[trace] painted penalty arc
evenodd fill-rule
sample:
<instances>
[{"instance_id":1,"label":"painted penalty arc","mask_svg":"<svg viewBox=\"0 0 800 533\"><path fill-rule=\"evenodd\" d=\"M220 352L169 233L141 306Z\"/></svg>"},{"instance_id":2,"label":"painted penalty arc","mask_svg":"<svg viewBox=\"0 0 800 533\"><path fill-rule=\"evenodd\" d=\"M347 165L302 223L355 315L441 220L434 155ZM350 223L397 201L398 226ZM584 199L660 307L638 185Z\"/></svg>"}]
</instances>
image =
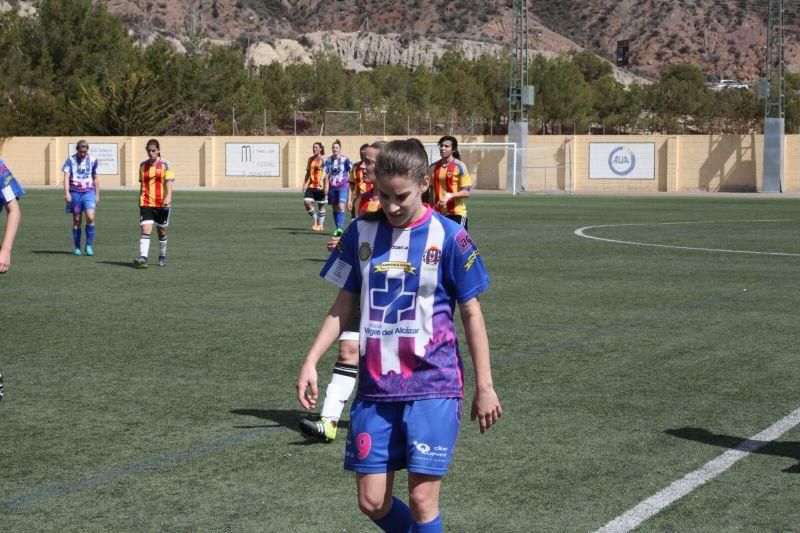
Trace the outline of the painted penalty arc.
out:
<instances>
[{"instance_id":1,"label":"painted penalty arc","mask_svg":"<svg viewBox=\"0 0 800 533\"><path fill-rule=\"evenodd\" d=\"M587 231L594 229L620 227L645 226L670 225L689 225L712 224L741 223L768 223L789 222L789 219L766 219L762 220L731 220L709 221L695 221L652 223L632 223L597 225L587 226L579 228L574 231L575 235L583 238L612 243L630 245L662 248L686 250L712 252L792 257L800 257L798 253L770 252L716 248L695 247L674 245L669 245L605 238L588 234Z\"/></svg>"}]
</instances>

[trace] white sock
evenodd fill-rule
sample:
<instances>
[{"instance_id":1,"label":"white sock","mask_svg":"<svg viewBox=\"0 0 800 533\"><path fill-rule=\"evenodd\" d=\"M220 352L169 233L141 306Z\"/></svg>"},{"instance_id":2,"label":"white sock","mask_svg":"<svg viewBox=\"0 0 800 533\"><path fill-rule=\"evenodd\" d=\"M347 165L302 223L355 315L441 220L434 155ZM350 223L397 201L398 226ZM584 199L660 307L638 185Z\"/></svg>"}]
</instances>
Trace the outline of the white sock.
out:
<instances>
[{"instance_id":1,"label":"white sock","mask_svg":"<svg viewBox=\"0 0 800 533\"><path fill-rule=\"evenodd\" d=\"M321 413L321 416L329 419L334 422L338 422L347 403L356 385L357 367L337 364L335 367L332 379L326 390L326 394Z\"/></svg>"},{"instance_id":2,"label":"white sock","mask_svg":"<svg viewBox=\"0 0 800 533\"><path fill-rule=\"evenodd\" d=\"M166 256L167 244L167 240L166 235L163 239L159 238L159 255L160 257L164 257Z\"/></svg>"},{"instance_id":3,"label":"white sock","mask_svg":"<svg viewBox=\"0 0 800 533\"><path fill-rule=\"evenodd\" d=\"M147 257L149 252L150 237L145 235L141 235L139 244L140 248L140 256Z\"/></svg>"},{"instance_id":4,"label":"white sock","mask_svg":"<svg viewBox=\"0 0 800 533\"><path fill-rule=\"evenodd\" d=\"M318 223L320 226L324 225L325 217L325 211L320 211L317 216L318 222Z\"/></svg>"}]
</instances>

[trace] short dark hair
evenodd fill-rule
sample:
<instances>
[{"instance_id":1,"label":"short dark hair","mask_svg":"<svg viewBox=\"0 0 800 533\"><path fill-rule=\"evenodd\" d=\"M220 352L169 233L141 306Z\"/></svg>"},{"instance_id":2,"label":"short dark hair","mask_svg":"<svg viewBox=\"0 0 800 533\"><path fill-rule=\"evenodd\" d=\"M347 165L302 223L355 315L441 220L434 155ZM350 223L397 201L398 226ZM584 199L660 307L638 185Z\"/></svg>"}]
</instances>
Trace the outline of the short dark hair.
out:
<instances>
[{"instance_id":1,"label":"short dark hair","mask_svg":"<svg viewBox=\"0 0 800 533\"><path fill-rule=\"evenodd\" d=\"M401 175L407 175L419 183L422 183L429 170L427 153L422 143L416 137L404 140L395 140L387 143L378 153L375 172L377 178L391 177Z\"/></svg>"}]
</instances>

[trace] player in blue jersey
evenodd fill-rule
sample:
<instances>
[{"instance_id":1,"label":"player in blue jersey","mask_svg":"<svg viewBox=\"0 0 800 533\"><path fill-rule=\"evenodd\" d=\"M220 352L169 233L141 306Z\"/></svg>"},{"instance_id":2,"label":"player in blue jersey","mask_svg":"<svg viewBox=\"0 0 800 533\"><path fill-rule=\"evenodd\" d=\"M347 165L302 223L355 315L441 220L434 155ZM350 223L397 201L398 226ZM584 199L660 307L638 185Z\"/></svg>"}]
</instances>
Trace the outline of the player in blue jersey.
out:
<instances>
[{"instance_id":1,"label":"player in blue jersey","mask_svg":"<svg viewBox=\"0 0 800 533\"><path fill-rule=\"evenodd\" d=\"M323 168L323 173L324 191L328 199L328 204L332 206L336 228L333 234L333 236L342 236L346 215L346 203L348 199L349 187L349 176L353 166L349 158L341 153L341 142L337 138L332 145L332 155L326 159Z\"/></svg>"},{"instance_id":2,"label":"player in blue jersey","mask_svg":"<svg viewBox=\"0 0 800 533\"><path fill-rule=\"evenodd\" d=\"M89 154L89 145L87 141L81 139L76 145L76 153L66 159L62 167L66 205L66 212L73 214L73 230L74 254L78 256L82 255L81 246L81 214L85 213L85 250L88 257L93 255L93 242L95 234L95 209L100 200L99 181L97 175L98 160Z\"/></svg>"},{"instance_id":3,"label":"player in blue jersey","mask_svg":"<svg viewBox=\"0 0 800 533\"><path fill-rule=\"evenodd\" d=\"M450 461L460 424L463 389L463 367L453 321L454 307L458 304L475 371L476 389L470 417L477 420L482 434L503 415L492 381L488 340L478 296L488 288L489 280L477 248L464 228L436 213L421 200L430 185L426 151L417 139L389 142L376 157L376 186L383 210L350 225L320 274L340 290L299 372L296 387L299 402L308 409L317 386L316 364L352 316L354 309L361 303L358 395L351 408L351 426L345 450L345 468L355 472L360 510L385 531L443 531L439 508L439 490ZM392 495L395 470L408 469L409 506Z\"/></svg>"},{"instance_id":4,"label":"player in blue jersey","mask_svg":"<svg viewBox=\"0 0 800 533\"><path fill-rule=\"evenodd\" d=\"M24 193L24 191L12 174L4 162L0 159L0 211L6 210L7 214L7 219L3 235L2 241L0 241L0 274L6 273L10 267L11 261L11 252L21 218L21 211L19 207L18 200ZM0 379L0 399L2 396L2 382Z\"/></svg>"}]
</instances>

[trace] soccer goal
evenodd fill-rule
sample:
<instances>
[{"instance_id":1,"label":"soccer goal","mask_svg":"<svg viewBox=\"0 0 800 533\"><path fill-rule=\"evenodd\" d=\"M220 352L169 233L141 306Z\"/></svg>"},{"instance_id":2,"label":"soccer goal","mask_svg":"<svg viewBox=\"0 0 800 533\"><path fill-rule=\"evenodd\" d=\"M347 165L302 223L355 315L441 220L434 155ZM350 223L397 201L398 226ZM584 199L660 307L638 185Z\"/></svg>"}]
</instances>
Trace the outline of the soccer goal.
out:
<instances>
[{"instance_id":1,"label":"soccer goal","mask_svg":"<svg viewBox=\"0 0 800 533\"><path fill-rule=\"evenodd\" d=\"M320 135L325 135L334 136L339 135L343 136L348 135L363 135L363 126L361 118L361 113L357 111L348 111L326 110L324 116L324 121L321 130Z\"/></svg>"},{"instance_id":2,"label":"soccer goal","mask_svg":"<svg viewBox=\"0 0 800 533\"><path fill-rule=\"evenodd\" d=\"M498 142L474 143L465 142L458 144L460 159L466 165L472 181L472 190L492 191L500 193L515 194L520 190L520 186L517 182L517 170L518 160L516 143ZM424 143L428 156L429 162L433 164L440 159L439 150L437 143Z\"/></svg>"}]
</instances>

